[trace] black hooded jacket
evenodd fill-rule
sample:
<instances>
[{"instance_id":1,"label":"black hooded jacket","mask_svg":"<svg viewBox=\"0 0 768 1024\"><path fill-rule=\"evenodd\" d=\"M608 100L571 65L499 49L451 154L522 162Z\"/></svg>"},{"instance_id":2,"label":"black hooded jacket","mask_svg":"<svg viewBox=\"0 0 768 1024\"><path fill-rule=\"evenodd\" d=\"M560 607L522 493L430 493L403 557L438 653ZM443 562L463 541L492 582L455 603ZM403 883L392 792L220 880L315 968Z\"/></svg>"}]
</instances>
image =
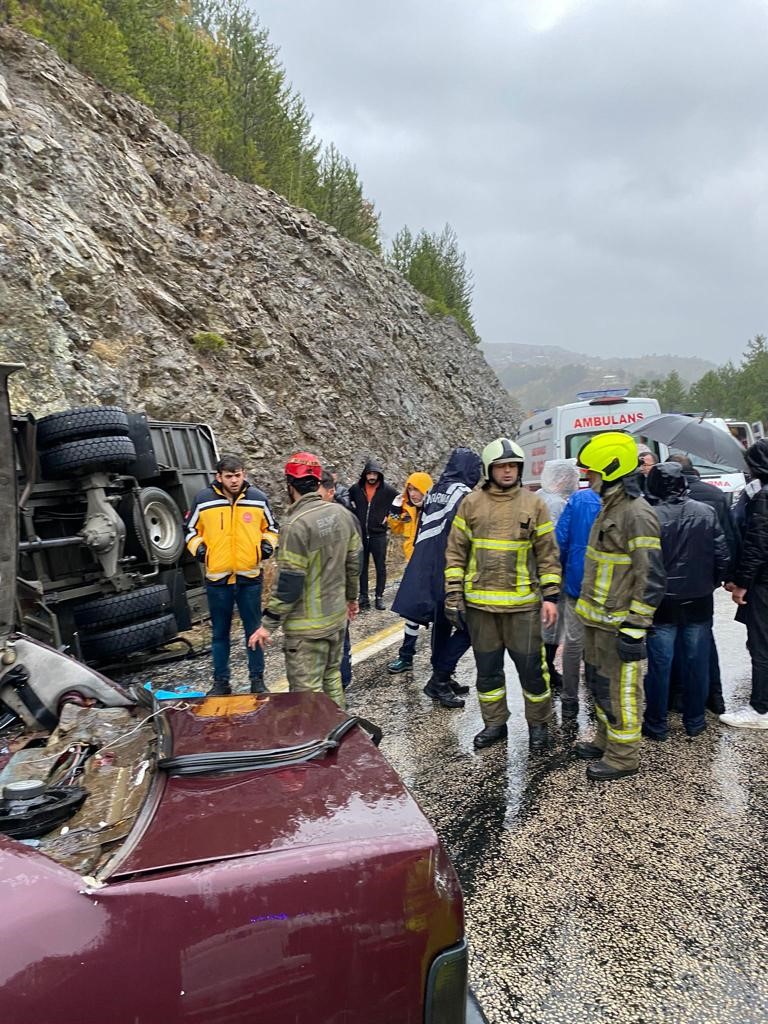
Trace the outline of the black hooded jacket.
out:
<instances>
[{"instance_id":1,"label":"black hooded jacket","mask_svg":"<svg viewBox=\"0 0 768 1024\"><path fill-rule=\"evenodd\" d=\"M383 468L378 461L372 459L367 462L358 482L352 485L349 490L349 500L351 509L360 522L364 541L369 535L384 534L387 529L387 518L393 501L398 491L384 481ZM366 476L370 473L377 473L379 480L372 501L369 503L366 491Z\"/></svg>"},{"instance_id":2,"label":"black hooded jacket","mask_svg":"<svg viewBox=\"0 0 768 1024\"><path fill-rule=\"evenodd\" d=\"M667 575L666 594L654 615L654 622L682 624L706 621L713 615L713 590L729 576L730 551L713 507L689 497L686 477L679 463L665 463L652 468L647 480L649 492L656 498L654 509L661 526L662 554Z\"/></svg>"}]
</instances>

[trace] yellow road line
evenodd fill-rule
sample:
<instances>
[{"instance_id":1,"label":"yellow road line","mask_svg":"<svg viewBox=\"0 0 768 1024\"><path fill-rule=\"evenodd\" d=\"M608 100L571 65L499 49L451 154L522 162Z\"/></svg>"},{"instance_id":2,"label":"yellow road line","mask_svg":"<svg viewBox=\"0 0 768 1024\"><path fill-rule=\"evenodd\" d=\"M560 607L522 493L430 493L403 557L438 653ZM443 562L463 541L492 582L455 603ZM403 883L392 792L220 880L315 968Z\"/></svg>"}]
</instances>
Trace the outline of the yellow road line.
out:
<instances>
[{"instance_id":1,"label":"yellow road line","mask_svg":"<svg viewBox=\"0 0 768 1024\"><path fill-rule=\"evenodd\" d=\"M351 647L352 661L353 665L358 664L367 658L390 645L393 639L401 634L405 623L401 620L357 642ZM270 683L269 687L272 692L288 692L288 682L286 677L282 677L274 683Z\"/></svg>"}]
</instances>

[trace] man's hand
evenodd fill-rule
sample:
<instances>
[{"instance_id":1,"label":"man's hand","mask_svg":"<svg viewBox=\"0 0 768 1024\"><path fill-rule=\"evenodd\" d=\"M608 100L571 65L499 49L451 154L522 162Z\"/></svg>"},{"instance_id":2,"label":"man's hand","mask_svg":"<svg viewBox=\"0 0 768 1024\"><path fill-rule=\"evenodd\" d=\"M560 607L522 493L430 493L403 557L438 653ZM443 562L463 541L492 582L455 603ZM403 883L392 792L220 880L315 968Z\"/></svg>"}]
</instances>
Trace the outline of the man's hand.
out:
<instances>
[{"instance_id":1,"label":"man's hand","mask_svg":"<svg viewBox=\"0 0 768 1024\"><path fill-rule=\"evenodd\" d=\"M347 617L349 622L353 622L359 613L359 605L358 600L347 601Z\"/></svg>"},{"instance_id":2,"label":"man's hand","mask_svg":"<svg viewBox=\"0 0 768 1024\"><path fill-rule=\"evenodd\" d=\"M447 595L445 601L445 616L454 628L458 630L466 630L465 616L466 610L465 603L462 593L455 592Z\"/></svg>"},{"instance_id":3,"label":"man's hand","mask_svg":"<svg viewBox=\"0 0 768 1024\"><path fill-rule=\"evenodd\" d=\"M206 558L207 552L207 547L205 543L201 543L197 549L195 555L196 560L201 564L205 565Z\"/></svg>"},{"instance_id":4,"label":"man's hand","mask_svg":"<svg viewBox=\"0 0 768 1024\"><path fill-rule=\"evenodd\" d=\"M258 645L263 649L267 645L272 643L272 636L268 630L265 627L261 626L249 637L248 643L248 647L255 650Z\"/></svg>"},{"instance_id":5,"label":"man's hand","mask_svg":"<svg viewBox=\"0 0 768 1024\"><path fill-rule=\"evenodd\" d=\"M551 601L545 599L542 603L541 612L541 619L542 623L545 628L551 628L555 626L557 622L558 614L557 604Z\"/></svg>"},{"instance_id":6,"label":"man's hand","mask_svg":"<svg viewBox=\"0 0 768 1024\"><path fill-rule=\"evenodd\" d=\"M742 606L747 604L745 597L748 589L732 585L731 593L732 599L735 603Z\"/></svg>"},{"instance_id":7,"label":"man's hand","mask_svg":"<svg viewBox=\"0 0 768 1024\"><path fill-rule=\"evenodd\" d=\"M723 585L723 589L730 593L732 593L736 585L732 582L724 582Z\"/></svg>"},{"instance_id":8,"label":"man's hand","mask_svg":"<svg viewBox=\"0 0 768 1024\"><path fill-rule=\"evenodd\" d=\"M266 560L270 558L274 552L274 548L271 542L263 538L260 545L261 560Z\"/></svg>"}]
</instances>

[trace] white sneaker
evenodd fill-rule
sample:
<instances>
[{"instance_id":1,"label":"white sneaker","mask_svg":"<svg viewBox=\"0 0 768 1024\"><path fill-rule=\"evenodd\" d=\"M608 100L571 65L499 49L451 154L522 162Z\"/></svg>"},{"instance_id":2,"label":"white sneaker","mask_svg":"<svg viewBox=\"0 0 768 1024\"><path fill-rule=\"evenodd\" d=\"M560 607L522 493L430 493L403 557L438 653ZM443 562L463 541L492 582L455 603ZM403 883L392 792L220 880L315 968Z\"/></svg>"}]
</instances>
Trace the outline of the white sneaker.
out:
<instances>
[{"instance_id":1,"label":"white sneaker","mask_svg":"<svg viewBox=\"0 0 768 1024\"><path fill-rule=\"evenodd\" d=\"M734 727L761 730L768 730L768 712L764 713L757 712L750 704L733 712L722 714L719 717L720 721L727 725Z\"/></svg>"}]
</instances>

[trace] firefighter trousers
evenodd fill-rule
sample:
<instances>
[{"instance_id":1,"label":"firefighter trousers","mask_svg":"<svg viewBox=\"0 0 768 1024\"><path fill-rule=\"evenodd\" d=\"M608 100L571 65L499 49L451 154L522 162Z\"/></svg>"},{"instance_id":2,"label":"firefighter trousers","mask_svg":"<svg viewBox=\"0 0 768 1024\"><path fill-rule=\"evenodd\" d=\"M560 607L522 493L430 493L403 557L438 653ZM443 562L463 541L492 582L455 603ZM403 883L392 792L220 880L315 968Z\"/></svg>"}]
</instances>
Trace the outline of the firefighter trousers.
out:
<instances>
[{"instance_id":1,"label":"firefighter trousers","mask_svg":"<svg viewBox=\"0 0 768 1024\"><path fill-rule=\"evenodd\" d=\"M343 628L330 636L322 638L310 638L299 636L286 636L284 647L286 670L290 692L324 692L342 708L346 707L341 677L341 664L343 653L345 629Z\"/></svg>"},{"instance_id":2,"label":"firefighter trousers","mask_svg":"<svg viewBox=\"0 0 768 1024\"><path fill-rule=\"evenodd\" d=\"M548 722L552 714L550 679L542 640L540 610L538 606L531 611L493 612L467 607L466 619L477 667L477 691L483 721L486 726L503 725L509 717L504 667L505 652L509 653L519 675L525 706L525 716L528 724L540 724Z\"/></svg>"},{"instance_id":3,"label":"firefighter trousers","mask_svg":"<svg viewBox=\"0 0 768 1024\"><path fill-rule=\"evenodd\" d=\"M643 702L643 681L645 664L641 661L623 663L616 652L616 632L584 625L584 658L587 669L586 678L588 687L593 694L597 719L597 730L593 743L604 750L603 761L610 766L619 769L636 769L639 764Z\"/></svg>"}]
</instances>

